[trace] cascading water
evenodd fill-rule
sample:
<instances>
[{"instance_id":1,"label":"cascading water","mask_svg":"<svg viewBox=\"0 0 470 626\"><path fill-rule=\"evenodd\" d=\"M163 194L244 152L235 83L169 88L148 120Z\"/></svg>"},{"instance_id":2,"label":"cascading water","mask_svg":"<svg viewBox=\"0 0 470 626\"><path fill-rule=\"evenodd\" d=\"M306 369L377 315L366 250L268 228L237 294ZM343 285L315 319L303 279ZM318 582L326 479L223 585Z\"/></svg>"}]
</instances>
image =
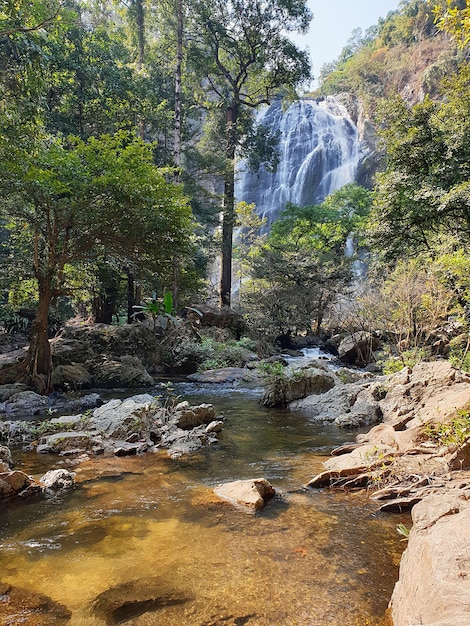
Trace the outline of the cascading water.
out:
<instances>
[{"instance_id":1,"label":"cascading water","mask_svg":"<svg viewBox=\"0 0 470 626\"><path fill-rule=\"evenodd\" d=\"M255 204L258 215L266 218L269 225L277 218L288 202L301 206L319 204L330 194L346 184L354 182L361 154L357 128L351 119L345 107L334 98L330 96L321 101L306 99L295 102L284 112L280 99L260 112L257 122L269 128L271 133L279 133L279 164L275 172L269 172L263 166L256 172L249 171L244 160L239 164L235 192L237 202L244 201Z\"/></svg>"}]
</instances>

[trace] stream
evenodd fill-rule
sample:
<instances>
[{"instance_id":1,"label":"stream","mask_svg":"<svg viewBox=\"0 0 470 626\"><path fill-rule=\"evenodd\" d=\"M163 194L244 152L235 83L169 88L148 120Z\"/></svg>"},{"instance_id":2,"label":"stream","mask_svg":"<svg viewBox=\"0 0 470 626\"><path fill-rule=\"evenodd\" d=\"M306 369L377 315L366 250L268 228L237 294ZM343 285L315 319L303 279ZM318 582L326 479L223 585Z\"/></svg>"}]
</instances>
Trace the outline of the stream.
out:
<instances>
[{"instance_id":1,"label":"stream","mask_svg":"<svg viewBox=\"0 0 470 626\"><path fill-rule=\"evenodd\" d=\"M255 626L376 626L385 612L398 572L399 559L405 546L395 528L408 518L381 514L364 493L304 490L301 486L322 469L322 463L334 447L353 439L356 434L330 426L313 424L304 414L260 407L256 390L177 383L174 392L191 402L211 402L226 420L219 445L173 461L163 452L135 457L96 457L72 467L77 483L75 490L51 499L27 502L10 501L0 512L0 581L42 593L65 605L72 613L70 626L101 626L105 624L200 626L250 625ZM274 485L277 495L260 514L250 515L215 501L211 488L219 482L264 476ZM96 607L95 598L112 587L124 600L137 589L157 589L162 602L142 606L132 603L132 596L121 613ZM71 466L69 460L34 453L16 453L16 467L39 478L48 469Z\"/></svg>"}]
</instances>

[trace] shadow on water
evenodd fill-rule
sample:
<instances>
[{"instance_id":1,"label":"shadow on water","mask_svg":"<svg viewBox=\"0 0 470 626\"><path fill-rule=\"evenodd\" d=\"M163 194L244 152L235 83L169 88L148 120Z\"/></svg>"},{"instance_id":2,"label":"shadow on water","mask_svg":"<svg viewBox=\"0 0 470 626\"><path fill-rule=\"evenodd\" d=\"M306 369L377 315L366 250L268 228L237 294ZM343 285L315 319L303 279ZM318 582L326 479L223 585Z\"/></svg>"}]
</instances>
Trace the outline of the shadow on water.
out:
<instances>
[{"instance_id":1,"label":"shadow on water","mask_svg":"<svg viewBox=\"0 0 470 626\"><path fill-rule=\"evenodd\" d=\"M0 513L1 581L47 595L71 610L71 626L95 626L118 623L139 625L199 626L239 624L258 626L362 626L379 624L392 590L403 545L395 531L400 519L379 514L364 494L306 490L301 487L318 471L333 447L352 439L354 435L331 426L312 424L304 414L263 409L257 402L257 392L223 388L202 389L191 384L177 384L176 392L192 402L211 401L226 420L219 445L175 461L161 453L132 457L94 458L75 467L77 488L62 498L20 505L12 503ZM278 494L260 514L248 515L217 501L211 488L219 482L263 476L272 482ZM21 458L25 470L41 473L43 461L30 454Z\"/></svg>"}]
</instances>

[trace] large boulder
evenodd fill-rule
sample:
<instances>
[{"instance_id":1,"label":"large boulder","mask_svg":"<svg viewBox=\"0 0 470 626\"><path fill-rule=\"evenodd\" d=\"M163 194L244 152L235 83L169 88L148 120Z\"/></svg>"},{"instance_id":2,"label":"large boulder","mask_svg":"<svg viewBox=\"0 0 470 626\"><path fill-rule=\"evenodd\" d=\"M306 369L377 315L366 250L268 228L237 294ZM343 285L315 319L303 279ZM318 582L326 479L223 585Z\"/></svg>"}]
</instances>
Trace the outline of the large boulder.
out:
<instances>
[{"instance_id":1,"label":"large boulder","mask_svg":"<svg viewBox=\"0 0 470 626\"><path fill-rule=\"evenodd\" d=\"M96 386L104 388L136 388L153 386L155 382L138 357L125 356L121 358L111 359L106 358L93 363L91 367L93 371Z\"/></svg>"},{"instance_id":2,"label":"large boulder","mask_svg":"<svg viewBox=\"0 0 470 626\"><path fill-rule=\"evenodd\" d=\"M51 470L42 476L39 481L45 489L54 491L72 488L74 484L74 478L75 474L64 469L57 469L55 470Z\"/></svg>"},{"instance_id":3,"label":"large boulder","mask_svg":"<svg viewBox=\"0 0 470 626\"><path fill-rule=\"evenodd\" d=\"M263 508L267 501L275 495L275 491L272 485L264 478L252 479L235 481L218 485L214 489L214 493L220 498L240 508L246 512L253 513Z\"/></svg>"},{"instance_id":4,"label":"large boulder","mask_svg":"<svg viewBox=\"0 0 470 626\"><path fill-rule=\"evenodd\" d=\"M284 375L267 378L266 387L262 400L262 404L269 407L282 406L286 406L290 403L298 399L312 395L322 394L333 388L336 382L334 375L321 365L319 364L302 369L285 368L285 373Z\"/></svg>"},{"instance_id":5,"label":"large boulder","mask_svg":"<svg viewBox=\"0 0 470 626\"><path fill-rule=\"evenodd\" d=\"M94 380L90 373L81 365L74 363L67 365L59 365L54 368L52 375L52 384L55 389L73 390L88 389L92 388L94 385Z\"/></svg>"},{"instance_id":6,"label":"large boulder","mask_svg":"<svg viewBox=\"0 0 470 626\"><path fill-rule=\"evenodd\" d=\"M156 398L148 394L140 394L123 400L117 399L111 400L102 406L94 410L88 422L88 428L102 433L108 437L115 438L124 438L133 432L142 430L146 428L149 420L156 411L150 410Z\"/></svg>"},{"instance_id":7,"label":"large boulder","mask_svg":"<svg viewBox=\"0 0 470 626\"><path fill-rule=\"evenodd\" d=\"M338 356L342 361L352 365L356 364L357 365L363 366L373 361L373 351L379 347L380 343L379 339L370 333L359 331L344 338L338 346Z\"/></svg>"},{"instance_id":8,"label":"large boulder","mask_svg":"<svg viewBox=\"0 0 470 626\"><path fill-rule=\"evenodd\" d=\"M366 425L374 424L381 420L381 412L379 402L381 383L372 379L361 379L356 382L343 384L338 380L336 386L319 395L310 395L289 404L289 409L293 411L301 410L316 422L325 423L333 423L340 427L351 428Z\"/></svg>"},{"instance_id":9,"label":"large boulder","mask_svg":"<svg viewBox=\"0 0 470 626\"><path fill-rule=\"evenodd\" d=\"M387 393L380 403L384 421L393 425L396 429L413 428L429 421L434 422L444 421L458 409L462 408L470 401L470 375L456 369L448 361L421 362L412 369L405 368L396 374L387 378L384 383Z\"/></svg>"},{"instance_id":10,"label":"large boulder","mask_svg":"<svg viewBox=\"0 0 470 626\"><path fill-rule=\"evenodd\" d=\"M399 579L395 587L390 604L394 626L407 626L419 624L433 626L452 626L470 624L470 535L468 531L470 524L470 491L428 496L414 507L412 513L413 525L409 537L408 546L402 558Z\"/></svg>"}]
</instances>

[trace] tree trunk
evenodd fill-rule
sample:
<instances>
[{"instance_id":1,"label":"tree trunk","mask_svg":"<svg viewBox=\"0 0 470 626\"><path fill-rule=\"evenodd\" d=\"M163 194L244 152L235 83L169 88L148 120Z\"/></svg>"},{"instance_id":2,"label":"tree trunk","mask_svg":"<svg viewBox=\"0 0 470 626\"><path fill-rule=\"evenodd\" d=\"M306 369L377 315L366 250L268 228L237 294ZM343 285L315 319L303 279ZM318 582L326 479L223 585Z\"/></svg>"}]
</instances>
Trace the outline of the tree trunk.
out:
<instances>
[{"instance_id":1,"label":"tree trunk","mask_svg":"<svg viewBox=\"0 0 470 626\"><path fill-rule=\"evenodd\" d=\"M174 182L178 184L181 179L180 171L181 165L181 105L182 83L183 42L183 0L176 0L177 26L177 48L175 74L175 82L174 97L175 101L174 108L174 143L173 150L174 174ZM173 259L173 279L172 292L174 307L178 309L179 283L179 271L180 265L178 257L175 255Z\"/></svg>"},{"instance_id":2,"label":"tree trunk","mask_svg":"<svg viewBox=\"0 0 470 626\"><path fill-rule=\"evenodd\" d=\"M231 306L232 271L233 230L235 222L235 202L234 197L235 161L235 156L237 132L237 108L235 104L227 109L226 116L226 161L224 185L223 217L222 226L222 259L221 268L220 301L221 306Z\"/></svg>"},{"instance_id":3,"label":"tree trunk","mask_svg":"<svg viewBox=\"0 0 470 626\"><path fill-rule=\"evenodd\" d=\"M48 337L48 320L50 303L52 298L52 294L50 285L44 285L45 281L39 280L39 302L36 316L32 325L32 333L30 345L26 358L26 373L27 381L35 387L38 393L45 394L51 391L51 377L53 366L51 349Z\"/></svg>"}]
</instances>

